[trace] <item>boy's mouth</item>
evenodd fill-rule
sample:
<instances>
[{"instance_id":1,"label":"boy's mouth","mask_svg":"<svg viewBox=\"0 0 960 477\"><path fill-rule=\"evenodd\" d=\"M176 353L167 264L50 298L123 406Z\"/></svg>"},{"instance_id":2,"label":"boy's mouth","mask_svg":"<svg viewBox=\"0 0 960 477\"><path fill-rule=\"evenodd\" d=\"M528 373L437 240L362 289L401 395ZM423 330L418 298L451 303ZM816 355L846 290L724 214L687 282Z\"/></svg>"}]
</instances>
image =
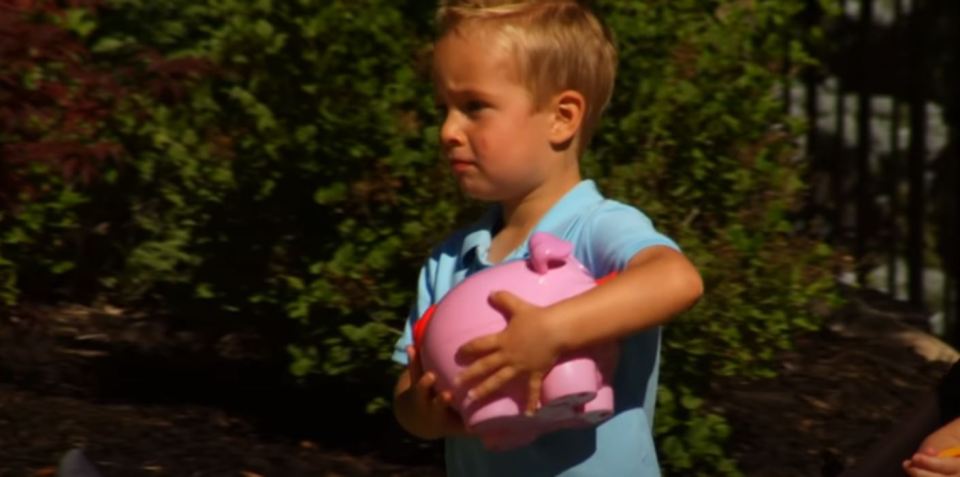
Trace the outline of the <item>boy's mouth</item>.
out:
<instances>
[{"instance_id":1,"label":"boy's mouth","mask_svg":"<svg viewBox=\"0 0 960 477\"><path fill-rule=\"evenodd\" d=\"M456 159L450 158L451 169L456 173L461 173L475 167L474 161L462 159Z\"/></svg>"}]
</instances>

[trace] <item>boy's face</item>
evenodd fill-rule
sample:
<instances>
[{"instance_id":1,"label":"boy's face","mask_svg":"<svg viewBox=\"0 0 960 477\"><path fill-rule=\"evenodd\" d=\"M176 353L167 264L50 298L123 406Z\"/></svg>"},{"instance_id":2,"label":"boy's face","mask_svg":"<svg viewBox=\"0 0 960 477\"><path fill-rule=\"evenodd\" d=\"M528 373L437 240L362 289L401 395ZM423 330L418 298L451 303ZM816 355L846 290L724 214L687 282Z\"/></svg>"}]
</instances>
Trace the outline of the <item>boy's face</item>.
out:
<instances>
[{"instance_id":1,"label":"boy's face","mask_svg":"<svg viewBox=\"0 0 960 477\"><path fill-rule=\"evenodd\" d=\"M489 201L501 201L519 198L533 190L548 179L550 170L551 144L547 134L551 125L549 107L537 112L530 94L520 80L512 57L497 46L492 36L468 32L464 35L448 34L437 43L435 50L435 86L438 103L444 115L440 136L443 156L450 165L463 191L471 197Z\"/></svg>"}]
</instances>

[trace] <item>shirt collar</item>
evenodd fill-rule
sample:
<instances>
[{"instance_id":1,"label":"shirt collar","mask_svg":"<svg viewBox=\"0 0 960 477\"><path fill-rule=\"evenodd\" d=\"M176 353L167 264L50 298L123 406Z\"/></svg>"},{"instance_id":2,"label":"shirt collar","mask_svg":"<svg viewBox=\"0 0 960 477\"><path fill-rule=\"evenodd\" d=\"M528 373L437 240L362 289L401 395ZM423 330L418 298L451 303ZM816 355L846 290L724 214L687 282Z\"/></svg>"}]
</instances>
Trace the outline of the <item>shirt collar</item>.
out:
<instances>
[{"instance_id":1,"label":"shirt collar","mask_svg":"<svg viewBox=\"0 0 960 477\"><path fill-rule=\"evenodd\" d=\"M530 233L542 231L557 233L557 229L585 207L603 200L593 180L583 180L570 190L556 203L551 207ZM463 239L460 252L461 259L469 266L478 259L485 258L496 230L501 220L501 209L498 204L490 207L478 221L472 226ZM526 251L526 241L518 250ZM516 256L514 251L508 258Z\"/></svg>"},{"instance_id":2,"label":"shirt collar","mask_svg":"<svg viewBox=\"0 0 960 477\"><path fill-rule=\"evenodd\" d=\"M470 264L482 255L486 256L487 251L492 241L492 236L501 219L501 208L498 204L488 208L481 218L475 222L463 239L460 252L460 257L465 263Z\"/></svg>"}]
</instances>

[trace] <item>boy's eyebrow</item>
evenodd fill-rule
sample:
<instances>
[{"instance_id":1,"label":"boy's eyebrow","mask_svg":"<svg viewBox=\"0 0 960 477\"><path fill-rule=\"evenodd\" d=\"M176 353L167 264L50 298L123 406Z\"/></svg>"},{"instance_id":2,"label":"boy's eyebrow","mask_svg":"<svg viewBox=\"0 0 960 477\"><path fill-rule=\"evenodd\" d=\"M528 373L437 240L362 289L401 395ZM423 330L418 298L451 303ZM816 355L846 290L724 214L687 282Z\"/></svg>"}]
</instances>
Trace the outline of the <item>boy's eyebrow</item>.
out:
<instances>
[{"instance_id":1,"label":"boy's eyebrow","mask_svg":"<svg viewBox=\"0 0 960 477\"><path fill-rule=\"evenodd\" d=\"M462 89L451 88L447 89L448 93L453 96L457 96L478 97L484 99L488 99L493 97L493 95L484 91L471 87L467 87ZM439 99L440 95L434 96Z\"/></svg>"}]
</instances>

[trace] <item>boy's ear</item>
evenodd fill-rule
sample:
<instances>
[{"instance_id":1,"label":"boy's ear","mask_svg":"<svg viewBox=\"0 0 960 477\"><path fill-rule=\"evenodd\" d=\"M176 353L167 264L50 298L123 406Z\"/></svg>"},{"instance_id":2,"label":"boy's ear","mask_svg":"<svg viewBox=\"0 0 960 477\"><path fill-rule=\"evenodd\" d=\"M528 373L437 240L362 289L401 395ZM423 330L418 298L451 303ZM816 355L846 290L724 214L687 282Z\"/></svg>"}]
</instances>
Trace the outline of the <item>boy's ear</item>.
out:
<instances>
[{"instance_id":1,"label":"boy's ear","mask_svg":"<svg viewBox=\"0 0 960 477\"><path fill-rule=\"evenodd\" d=\"M549 137L551 142L555 146L561 146L571 142L575 138L581 127L586 107L585 97L579 92L571 90L566 90L556 95L553 99L552 103L553 114Z\"/></svg>"}]
</instances>

